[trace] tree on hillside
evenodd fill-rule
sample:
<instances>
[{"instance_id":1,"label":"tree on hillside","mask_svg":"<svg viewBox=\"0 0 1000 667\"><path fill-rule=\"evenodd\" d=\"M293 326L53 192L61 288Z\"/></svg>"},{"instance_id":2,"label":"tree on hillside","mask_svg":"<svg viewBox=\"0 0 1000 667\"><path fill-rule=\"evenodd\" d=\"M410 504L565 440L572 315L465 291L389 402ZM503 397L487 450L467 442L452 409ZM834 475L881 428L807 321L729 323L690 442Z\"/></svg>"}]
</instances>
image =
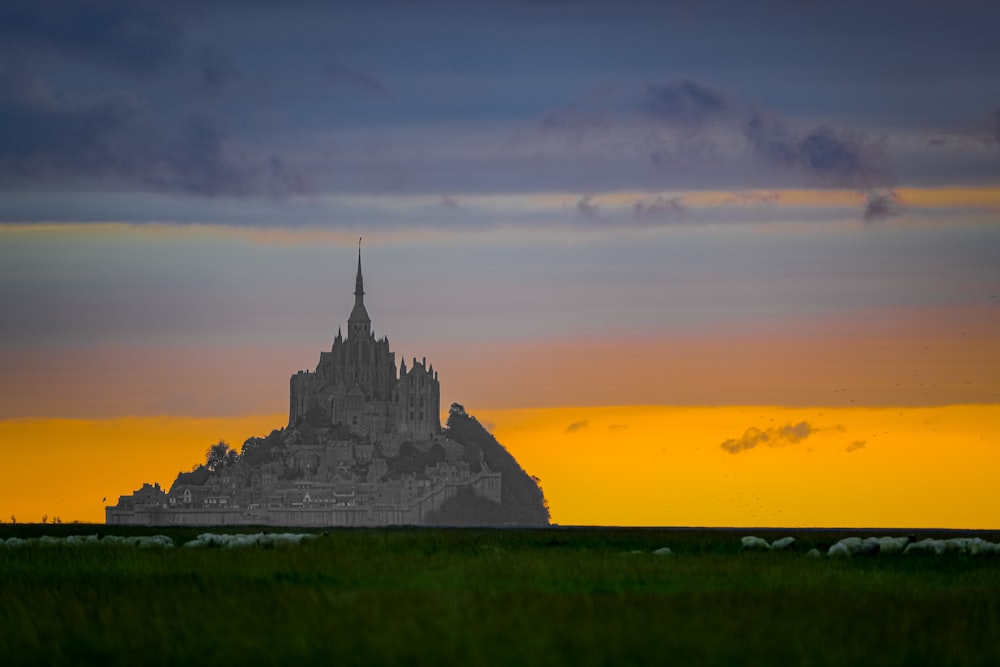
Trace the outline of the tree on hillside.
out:
<instances>
[{"instance_id":1,"label":"tree on hillside","mask_svg":"<svg viewBox=\"0 0 1000 667\"><path fill-rule=\"evenodd\" d=\"M211 446L206 452L206 466L210 472L217 472L230 465L235 464L240 455L227 444L224 440L220 440L219 442Z\"/></svg>"},{"instance_id":2,"label":"tree on hillside","mask_svg":"<svg viewBox=\"0 0 1000 667\"><path fill-rule=\"evenodd\" d=\"M449 409L449 414L446 426L451 429L453 421L464 418L468 418L468 414L465 410L464 406L456 402L457 403L452 403Z\"/></svg>"}]
</instances>

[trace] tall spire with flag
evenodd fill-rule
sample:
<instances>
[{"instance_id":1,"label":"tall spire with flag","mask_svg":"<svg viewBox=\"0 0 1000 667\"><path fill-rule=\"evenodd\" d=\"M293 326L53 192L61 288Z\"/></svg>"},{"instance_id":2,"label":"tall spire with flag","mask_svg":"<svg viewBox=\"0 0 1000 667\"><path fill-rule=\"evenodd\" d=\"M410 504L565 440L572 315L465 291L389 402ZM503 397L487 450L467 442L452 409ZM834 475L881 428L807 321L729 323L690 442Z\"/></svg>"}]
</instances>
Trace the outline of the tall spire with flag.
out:
<instances>
[{"instance_id":1,"label":"tall spire with flag","mask_svg":"<svg viewBox=\"0 0 1000 667\"><path fill-rule=\"evenodd\" d=\"M364 304L364 295L363 280L361 262L361 244L362 238L359 236L358 255L358 263L356 279L355 298L355 304L348 321L348 327L349 337L356 335L366 336L370 335L371 327L371 320Z\"/></svg>"}]
</instances>

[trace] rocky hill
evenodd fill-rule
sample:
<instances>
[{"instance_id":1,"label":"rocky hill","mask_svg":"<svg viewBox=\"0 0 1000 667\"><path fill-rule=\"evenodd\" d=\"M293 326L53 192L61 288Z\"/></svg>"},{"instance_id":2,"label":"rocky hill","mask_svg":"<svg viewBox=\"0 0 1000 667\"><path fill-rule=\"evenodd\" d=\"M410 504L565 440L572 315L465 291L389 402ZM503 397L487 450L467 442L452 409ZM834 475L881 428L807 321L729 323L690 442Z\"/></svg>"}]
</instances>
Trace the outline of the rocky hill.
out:
<instances>
[{"instance_id":1,"label":"rocky hill","mask_svg":"<svg viewBox=\"0 0 1000 667\"><path fill-rule=\"evenodd\" d=\"M496 503L476 495L470 491L464 491L447 500L440 509L429 516L427 522L433 525L506 525L537 526L548 525L550 517L548 506L537 478L528 475L509 452L486 430L475 417L468 414L460 404L452 404L449 414L446 432L449 438L465 446L466 460L482 462L492 471L502 473L502 503Z\"/></svg>"},{"instance_id":2,"label":"rocky hill","mask_svg":"<svg viewBox=\"0 0 1000 667\"><path fill-rule=\"evenodd\" d=\"M459 404L453 404L444 431L430 441L403 442L394 450L365 444L357 434L340 425L325 425L321 420L303 419L293 426L275 430L265 437L248 437L238 453L221 441L206 452L206 462L189 472L180 472L167 494L169 504L179 507L185 503L196 506L224 496L227 508L273 506L276 500L284 505L307 506L311 503L362 505L404 503L445 480L463 481L485 473L501 473L499 503L475 491L472 486L464 486L423 519L429 525L526 526L548 525L549 517L547 505L537 479L528 475L506 449ZM322 498L325 489L330 497Z\"/></svg>"}]
</instances>

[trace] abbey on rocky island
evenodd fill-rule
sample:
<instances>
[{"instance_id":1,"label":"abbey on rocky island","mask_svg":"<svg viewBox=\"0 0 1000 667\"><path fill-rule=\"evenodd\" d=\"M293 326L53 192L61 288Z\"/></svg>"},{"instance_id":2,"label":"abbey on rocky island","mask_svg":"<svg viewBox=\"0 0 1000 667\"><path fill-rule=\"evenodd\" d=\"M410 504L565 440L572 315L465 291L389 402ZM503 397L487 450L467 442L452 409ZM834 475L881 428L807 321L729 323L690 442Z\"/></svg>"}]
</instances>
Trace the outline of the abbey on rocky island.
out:
<instances>
[{"instance_id":1,"label":"abbey on rocky island","mask_svg":"<svg viewBox=\"0 0 1000 667\"><path fill-rule=\"evenodd\" d=\"M397 364L387 337L376 339L365 304L360 242L353 308L349 318L346 338L339 329L330 350L321 352L315 371L301 371L291 376L288 425L263 438L249 438L238 453L223 442L210 448L205 464L179 474L169 490L148 483L105 509L107 524L170 525L204 525L361 526L424 524L450 500L452 504L478 497L492 507L500 507L504 474L489 469L480 444L456 441L440 428L440 386L436 371L423 360ZM539 508L542 495L519 467L518 472L537 493ZM468 420L460 405L452 411ZM539 520L547 523L547 510L542 509ZM221 446L217 457L211 451Z\"/></svg>"}]
</instances>

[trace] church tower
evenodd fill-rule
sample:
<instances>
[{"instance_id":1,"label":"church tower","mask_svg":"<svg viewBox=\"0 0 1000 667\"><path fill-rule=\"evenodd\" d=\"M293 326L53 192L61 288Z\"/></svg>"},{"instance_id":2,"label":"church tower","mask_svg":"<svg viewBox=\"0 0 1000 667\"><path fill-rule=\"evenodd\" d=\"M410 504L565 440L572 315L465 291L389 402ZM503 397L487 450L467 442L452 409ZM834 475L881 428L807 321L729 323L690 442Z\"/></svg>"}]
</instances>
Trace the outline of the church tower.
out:
<instances>
[{"instance_id":1,"label":"church tower","mask_svg":"<svg viewBox=\"0 0 1000 667\"><path fill-rule=\"evenodd\" d=\"M346 338L339 329L330 350L321 352L315 371L301 371L291 377L289 423L292 427L309 414L314 423L341 424L373 443L385 443L429 439L440 433L440 387L437 376L428 362L414 360L410 369L401 363L398 373L394 354L390 348L388 337L376 339L372 329L372 323L364 302L365 295L361 262L361 242L359 238L358 261L354 294L355 302L349 317Z\"/></svg>"}]
</instances>

